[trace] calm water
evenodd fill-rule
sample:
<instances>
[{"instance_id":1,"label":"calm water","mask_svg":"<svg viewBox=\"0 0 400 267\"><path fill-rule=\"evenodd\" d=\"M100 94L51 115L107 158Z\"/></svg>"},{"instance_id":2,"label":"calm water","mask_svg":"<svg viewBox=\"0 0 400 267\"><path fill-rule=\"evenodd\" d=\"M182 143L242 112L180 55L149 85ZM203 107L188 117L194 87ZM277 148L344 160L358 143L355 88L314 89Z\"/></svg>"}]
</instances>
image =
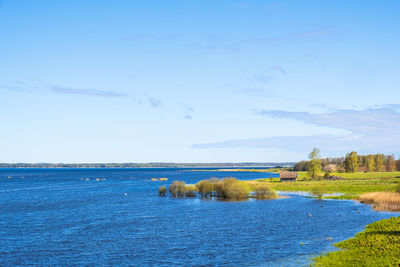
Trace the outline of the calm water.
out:
<instances>
[{"instance_id":1,"label":"calm water","mask_svg":"<svg viewBox=\"0 0 400 267\"><path fill-rule=\"evenodd\" d=\"M366 224L396 215L396 213L374 212L369 206L350 201L321 201L294 195L290 198L266 201L256 201L232 202L195 199L179 199L157 196L157 187L177 179L190 183L214 176L219 177L234 176L240 179L268 178L274 174L243 172L239 173L204 171L191 171L180 169L0 169L0 266L21 265L102 265L165 266L178 265L191 266L196 265L271 266L294 266L307 264L311 256L334 249L332 243L351 237L363 229ZM150 181L154 178L166 177L170 180L166 182ZM334 237L332 242L327 237Z\"/></svg>"}]
</instances>

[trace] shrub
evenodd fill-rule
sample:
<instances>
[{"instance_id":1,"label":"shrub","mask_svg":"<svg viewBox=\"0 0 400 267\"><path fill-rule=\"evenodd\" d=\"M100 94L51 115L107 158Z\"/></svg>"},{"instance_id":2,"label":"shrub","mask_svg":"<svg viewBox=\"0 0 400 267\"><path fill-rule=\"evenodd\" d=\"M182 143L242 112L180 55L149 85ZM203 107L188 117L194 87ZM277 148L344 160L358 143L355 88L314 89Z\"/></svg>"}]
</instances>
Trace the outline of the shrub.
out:
<instances>
[{"instance_id":1,"label":"shrub","mask_svg":"<svg viewBox=\"0 0 400 267\"><path fill-rule=\"evenodd\" d=\"M213 177L210 179L209 180L212 186L212 193L214 197L216 194L216 190L217 186L221 183L221 180L219 178Z\"/></svg>"},{"instance_id":2,"label":"shrub","mask_svg":"<svg viewBox=\"0 0 400 267\"><path fill-rule=\"evenodd\" d=\"M174 196L183 197L185 192L185 182L181 181L174 181L169 187L169 192Z\"/></svg>"},{"instance_id":3,"label":"shrub","mask_svg":"<svg viewBox=\"0 0 400 267\"><path fill-rule=\"evenodd\" d=\"M312 188L311 193L313 195L319 198L323 198L322 197L324 193L323 187L321 186L316 186Z\"/></svg>"},{"instance_id":4,"label":"shrub","mask_svg":"<svg viewBox=\"0 0 400 267\"><path fill-rule=\"evenodd\" d=\"M202 180L196 184L196 187L199 193L204 197L208 197L209 195L211 196L214 190L214 184L210 181L212 180Z\"/></svg>"},{"instance_id":5,"label":"shrub","mask_svg":"<svg viewBox=\"0 0 400 267\"><path fill-rule=\"evenodd\" d=\"M254 191L256 199L276 199L278 195L277 194L275 190L271 188L271 186L267 183L263 183L255 185L255 187Z\"/></svg>"},{"instance_id":6,"label":"shrub","mask_svg":"<svg viewBox=\"0 0 400 267\"><path fill-rule=\"evenodd\" d=\"M229 199L243 199L248 198L250 192L250 188L248 184L244 182L238 180L234 178L230 177L231 178L226 178L216 184L215 185L215 189L218 197Z\"/></svg>"},{"instance_id":7,"label":"shrub","mask_svg":"<svg viewBox=\"0 0 400 267\"><path fill-rule=\"evenodd\" d=\"M400 193L400 184L399 182L395 188L395 192Z\"/></svg>"},{"instance_id":8,"label":"shrub","mask_svg":"<svg viewBox=\"0 0 400 267\"><path fill-rule=\"evenodd\" d=\"M186 197L194 197L196 196L196 192L197 190L195 186L193 185L185 185L184 189L184 193Z\"/></svg>"},{"instance_id":9,"label":"shrub","mask_svg":"<svg viewBox=\"0 0 400 267\"><path fill-rule=\"evenodd\" d=\"M167 191L166 186L161 186L158 188L158 192L160 196L165 196L166 192Z\"/></svg>"}]
</instances>

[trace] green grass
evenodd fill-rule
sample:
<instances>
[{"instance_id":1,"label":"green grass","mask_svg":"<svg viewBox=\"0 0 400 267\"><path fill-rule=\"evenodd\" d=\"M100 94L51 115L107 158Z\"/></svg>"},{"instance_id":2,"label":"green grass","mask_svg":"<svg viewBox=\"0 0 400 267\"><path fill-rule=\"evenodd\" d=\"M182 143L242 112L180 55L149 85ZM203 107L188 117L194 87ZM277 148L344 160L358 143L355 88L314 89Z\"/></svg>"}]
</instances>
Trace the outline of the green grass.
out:
<instances>
[{"instance_id":1,"label":"green grass","mask_svg":"<svg viewBox=\"0 0 400 267\"><path fill-rule=\"evenodd\" d=\"M400 172L358 172L354 173L332 173L332 175L340 176L340 177L352 179L365 179L384 178L400 178Z\"/></svg>"},{"instance_id":2,"label":"green grass","mask_svg":"<svg viewBox=\"0 0 400 267\"><path fill-rule=\"evenodd\" d=\"M356 235L355 237L335 244L335 246L343 250L341 250L314 258L314 262L315 266L400 266L400 217L394 218L382 220L371 224L366 227L366 230Z\"/></svg>"},{"instance_id":3,"label":"green grass","mask_svg":"<svg viewBox=\"0 0 400 267\"><path fill-rule=\"evenodd\" d=\"M243 169L237 168L239 169L234 168L236 169L222 169L212 170L215 171L222 171L227 172L225 171L236 172L263 172L274 173L278 173L282 171L284 169L280 168L276 168L262 169ZM205 170L208 171L210 170Z\"/></svg>"},{"instance_id":4,"label":"green grass","mask_svg":"<svg viewBox=\"0 0 400 267\"><path fill-rule=\"evenodd\" d=\"M361 172L355 173L335 173L331 174L345 178L345 180L311 180L307 173L308 172L299 172L299 181L295 182L279 182L279 179L262 179L251 181L254 182L259 182L270 181L273 189L280 191L300 191L311 192L314 187L322 187L325 193L341 193L346 194L343 196L327 197L325 198L340 199L357 199L360 194L369 192L386 191L393 191L396 186L400 181L400 172L390 172L368 173Z\"/></svg>"}]
</instances>

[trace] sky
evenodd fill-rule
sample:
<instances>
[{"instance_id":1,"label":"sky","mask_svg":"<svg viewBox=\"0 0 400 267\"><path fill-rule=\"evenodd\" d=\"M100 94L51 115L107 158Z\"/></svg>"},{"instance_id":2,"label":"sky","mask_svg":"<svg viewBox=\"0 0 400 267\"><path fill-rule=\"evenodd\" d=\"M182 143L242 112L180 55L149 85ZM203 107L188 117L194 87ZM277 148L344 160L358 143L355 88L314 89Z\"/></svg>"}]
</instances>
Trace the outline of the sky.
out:
<instances>
[{"instance_id":1,"label":"sky","mask_svg":"<svg viewBox=\"0 0 400 267\"><path fill-rule=\"evenodd\" d=\"M329 1L265 0L201 0L185 1L59 0L0 0L0 162L62 162L66 163L99 162L280 162L304 160L313 147L318 147L324 157L342 156L353 150L361 154L380 153L400 155L400 16L400 0L342 0Z\"/></svg>"}]
</instances>

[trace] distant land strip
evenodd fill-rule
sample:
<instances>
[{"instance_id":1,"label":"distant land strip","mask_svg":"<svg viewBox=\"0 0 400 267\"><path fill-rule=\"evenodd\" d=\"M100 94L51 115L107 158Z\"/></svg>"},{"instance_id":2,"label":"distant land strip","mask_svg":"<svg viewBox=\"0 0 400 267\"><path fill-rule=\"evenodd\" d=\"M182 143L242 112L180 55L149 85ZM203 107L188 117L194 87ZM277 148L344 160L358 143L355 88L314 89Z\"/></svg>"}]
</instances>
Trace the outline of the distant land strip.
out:
<instances>
[{"instance_id":1,"label":"distant land strip","mask_svg":"<svg viewBox=\"0 0 400 267\"><path fill-rule=\"evenodd\" d=\"M153 163L0 163L0 168L169 168L167 167L174 168L222 168L226 167L230 168L241 167L239 168L248 167L287 167L294 166L296 162L264 162L266 163L254 162L230 163L170 163L157 162Z\"/></svg>"}]
</instances>

